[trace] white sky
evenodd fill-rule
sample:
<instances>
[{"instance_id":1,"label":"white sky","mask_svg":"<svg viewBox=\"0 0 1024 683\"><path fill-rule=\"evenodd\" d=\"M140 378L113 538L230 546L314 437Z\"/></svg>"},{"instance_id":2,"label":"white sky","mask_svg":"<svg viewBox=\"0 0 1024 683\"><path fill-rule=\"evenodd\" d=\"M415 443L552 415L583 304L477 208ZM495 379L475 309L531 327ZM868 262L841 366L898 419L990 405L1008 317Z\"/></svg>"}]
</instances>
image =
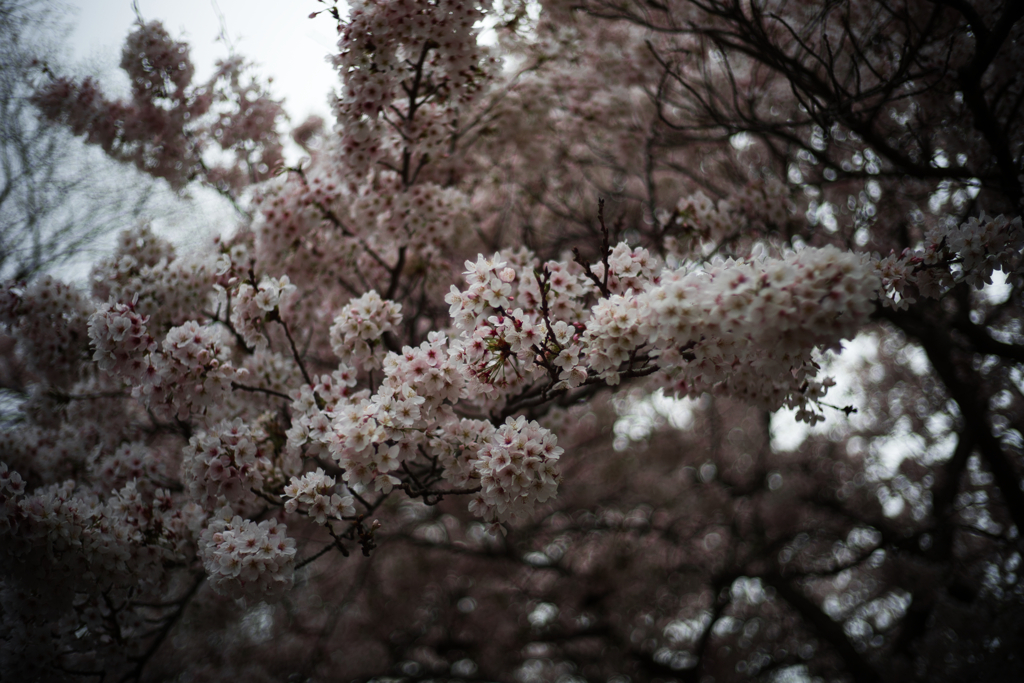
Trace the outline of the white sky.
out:
<instances>
[{"instance_id":1,"label":"white sky","mask_svg":"<svg viewBox=\"0 0 1024 683\"><path fill-rule=\"evenodd\" d=\"M218 11L223 16L229 37L238 52L257 64L262 75L273 77L271 90L275 97L283 99L294 126L312 112L330 120L327 96L338 80L325 57L336 49L336 31L333 19L325 13L311 20L309 14L326 6L315 0L137 0L142 16L147 20L160 20L174 38L187 40L191 47L191 58L196 67L197 80L205 80L212 72L213 63L227 54L226 45L216 40L221 29ZM135 20L130 0L70 0L78 15L69 18L74 28L71 37L71 59L84 61L116 78L121 47Z\"/></svg>"}]
</instances>

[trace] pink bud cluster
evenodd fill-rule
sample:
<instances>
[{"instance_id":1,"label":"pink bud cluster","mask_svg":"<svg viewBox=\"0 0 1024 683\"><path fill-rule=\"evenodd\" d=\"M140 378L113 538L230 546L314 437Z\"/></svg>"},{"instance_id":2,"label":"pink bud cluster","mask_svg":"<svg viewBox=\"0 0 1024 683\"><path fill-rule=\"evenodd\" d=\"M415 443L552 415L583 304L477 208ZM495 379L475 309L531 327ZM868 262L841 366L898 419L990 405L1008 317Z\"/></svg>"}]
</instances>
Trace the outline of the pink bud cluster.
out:
<instances>
[{"instance_id":1,"label":"pink bud cluster","mask_svg":"<svg viewBox=\"0 0 1024 683\"><path fill-rule=\"evenodd\" d=\"M262 490L264 471L270 468L270 463L260 448L260 442L267 437L257 428L253 428L238 418L230 421L224 421L207 430L191 437L187 446L183 448L182 475L190 497L206 509L212 510L226 503L242 503L254 499L253 489Z\"/></svg>"},{"instance_id":2,"label":"pink bud cluster","mask_svg":"<svg viewBox=\"0 0 1024 683\"><path fill-rule=\"evenodd\" d=\"M258 523L233 514L228 506L220 509L201 534L199 553L212 586L220 594L235 598L249 596L262 599L271 599L290 589L293 583L296 548L294 539L287 537L287 527L272 518Z\"/></svg>"}]
</instances>

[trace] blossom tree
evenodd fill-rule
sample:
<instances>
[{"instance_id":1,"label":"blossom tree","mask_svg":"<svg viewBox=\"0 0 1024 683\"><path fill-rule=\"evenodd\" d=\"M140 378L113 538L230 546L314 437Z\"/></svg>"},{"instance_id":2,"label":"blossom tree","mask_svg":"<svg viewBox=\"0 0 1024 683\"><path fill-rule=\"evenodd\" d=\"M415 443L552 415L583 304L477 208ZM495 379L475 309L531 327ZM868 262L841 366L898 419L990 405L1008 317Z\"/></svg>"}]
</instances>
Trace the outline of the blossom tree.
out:
<instances>
[{"instance_id":1,"label":"blossom tree","mask_svg":"<svg viewBox=\"0 0 1024 683\"><path fill-rule=\"evenodd\" d=\"M334 128L303 124L294 135L309 155L291 168L281 162L277 105L224 67L229 89L194 85L186 48L155 23L140 22L128 40L123 65L133 78L132 102L108 101L94 82L58 79L35 96L45 111L109 153L175 185L206 181L247 205L235 234L188 258L141 226L125 232L116 252L94 266L91 292L46 277L0 289L0 322L12 343L5 365L32 378L0 446L2 671L21 680L209 678L300 679L675 680L957 678L970 667L996 676L1019 672L1021 480L1022 127L1018 3L905 0L899 3L687 2L470 3L366 0L320 13L339 22ZM826 365L855 336L877 346L849 406L833 402ZM772 436L783 408L810 425L833 421L789 453Z\"/></svg>"}]
</instances>

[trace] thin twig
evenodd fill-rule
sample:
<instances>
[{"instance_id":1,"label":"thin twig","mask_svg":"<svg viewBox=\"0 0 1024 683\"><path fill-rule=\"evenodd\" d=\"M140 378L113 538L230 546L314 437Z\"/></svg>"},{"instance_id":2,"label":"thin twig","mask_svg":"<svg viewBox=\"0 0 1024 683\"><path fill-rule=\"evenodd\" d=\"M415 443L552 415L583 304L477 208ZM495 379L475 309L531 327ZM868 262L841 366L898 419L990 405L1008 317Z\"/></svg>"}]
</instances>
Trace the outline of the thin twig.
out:
<instances>
[{"instance_id":1,"label":"thin twig","mask_svg":"<svg viewBox=\"0 0 1024 683\"><path fill-rule=\"evenodd\" d=\"M293 356L303 376L305 381L309 386L315 385L305 367L289 329L285 321L281 318L277 309L276 309L269 314L268 319L278 322L283 328L293 354Z\"/></svg>"},{"instance_id":2,"label":"thin twig","mask_svg":"<svg viewBox=\"0 0 1024 683\"><path fill-rule=\"evenodd\" d=\"M259 387L253 387L233 381L231 383L232 389L252 392L261 393L291 401L293 399L289 396L281 392L271 389Z\"/></svg>"}]
</instances>

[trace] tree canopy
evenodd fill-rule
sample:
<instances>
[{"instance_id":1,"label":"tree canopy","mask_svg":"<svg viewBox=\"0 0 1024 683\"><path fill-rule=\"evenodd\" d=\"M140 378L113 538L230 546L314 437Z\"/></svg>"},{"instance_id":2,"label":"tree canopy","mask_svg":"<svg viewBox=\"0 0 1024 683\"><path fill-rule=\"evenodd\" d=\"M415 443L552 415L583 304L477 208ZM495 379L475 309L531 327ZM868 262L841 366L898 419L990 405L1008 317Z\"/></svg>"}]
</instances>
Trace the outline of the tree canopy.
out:
<instances>
[{"instance_id":1,"label":"tree canopy","mask_svg":"<svg viewBox=\"0 0 1024 683\"><path fill-rule=\"evenodd\" d=\"M1022 530L1024 205L1024 4L982 0L725 0L484 2L361 0L319 6L312 19L337 22L335 122L306 121L291 132L306 156L286 164L283 109L241 58L224 61L209 82L196 84L187 46L154 21L139 20L122 53L131 96L111 98L96 80L53 75L31 98L46 118L177 189L201 182L230 197L239 209L235 232L186 257L144 225L125 231L115 252L95 264L88 291L46 276L0 284L0 384L20 397L0 443L0 669L14 680L197 680L766 681L1011 680L1023 675ZM780 445L784 413L813 427L794 447ZM836 399L834 372L841 364L846 394Z\"/></svg>"}]
</instances>

